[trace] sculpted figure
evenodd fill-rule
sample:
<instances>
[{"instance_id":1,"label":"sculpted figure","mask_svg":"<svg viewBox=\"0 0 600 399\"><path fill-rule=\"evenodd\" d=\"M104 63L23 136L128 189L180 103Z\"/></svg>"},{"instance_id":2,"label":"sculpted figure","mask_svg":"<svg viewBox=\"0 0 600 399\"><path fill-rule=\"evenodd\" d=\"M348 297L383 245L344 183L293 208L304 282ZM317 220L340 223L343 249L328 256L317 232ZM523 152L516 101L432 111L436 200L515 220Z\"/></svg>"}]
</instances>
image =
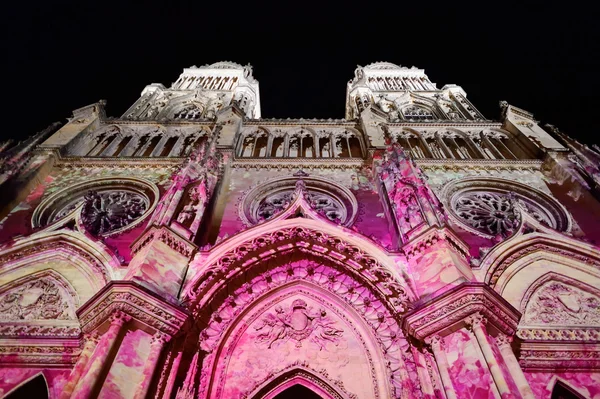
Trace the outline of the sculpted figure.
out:
<instances>
[{"instance_id":1,"label":"sculpted figure","mask_svg":"<svg viewBox=\"0 0 600 399\"><path fill-rule=\"evenodd\" d=\"M215 117L218 112L222 109L224 105L224 101L223 100L224 94L218 94L217 97L212 99L209 103L207 107L206 114L206 118L211 119Z\"/></svg>"}]
</instances>

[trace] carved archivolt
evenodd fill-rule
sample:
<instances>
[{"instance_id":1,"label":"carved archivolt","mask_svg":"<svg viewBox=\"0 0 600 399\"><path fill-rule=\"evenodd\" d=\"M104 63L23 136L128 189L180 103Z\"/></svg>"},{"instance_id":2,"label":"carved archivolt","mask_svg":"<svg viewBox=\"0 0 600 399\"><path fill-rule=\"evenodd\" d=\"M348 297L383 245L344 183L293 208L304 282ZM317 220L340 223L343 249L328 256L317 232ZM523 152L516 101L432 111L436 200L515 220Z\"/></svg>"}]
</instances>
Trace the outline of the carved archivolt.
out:
<instances>
[{"instance_id":1,"label":"carved archivolt","mask_svg":"<svg viewBox=\"0 0 600 399\"><path fill-rule=\"evenodd\" d=\"M568 232L571 228L571 221L565 208L551 196L516 182L499 179L466 178L448 183L442 190L441 196L443 202L447 205L448 213L453 219L457 223L466 230L487 238L506 237L514 233L520 224L520 213L525 212L542 224L555 230Z\"/></svg>"},{"instance_id":2,"label":"carved archivolt","mask_svg":"<svg viewBox=\"0 0 600 399\"><path fill-rule=\"evenodd\" d=\"M250 190L241 201L239 207L239 215L243 222L249 226L270 219L287 208L293 200L296 182L301 179L305 185L311 207L317 212L331 221L346 226L351 226L354 222L358 213L358 202L350 190L331 180L309 176L305 173L297 173L293 176L276 179L263 183Z\"/></svg>"},{"instance_id":3,"label":"carved archivolt","mask_svg":"<svg viewBox=\"0 0 600 399\"><path fill-rule=\"evenodd\" d=\"M281 228L243 241L235 242L235 236L219 245L230 245L236 249L214 256L216 260L205 259L202 269L184 292L183 298L197 319L207 323L201 334L202 349L209 354L204 364L211 364L214 360L222 338L231 334L231 326L249 306L266 294L294 284L303 284L324 289L322 296L333 295L347 304L359 315L370 328L384 357L392 387L391 397L419 397L415 366L397 318L399 313L405 312L413 296L406 282L400 277L395 276L389 269L363 250L339 238L303 225L323 224L327 223L298 218L276 221ZM318 332L335 341L343 326L327 323L328 310L325 315L317 310L303 313L301 308L294 331L271 318L274 326L263 327L266 333L265 342L275 345L283 339L298 341L302 344L311 338L315 332L308 324L319 327ZM272 314L276 319L279 315L284 320L294 314L293 307ZM193 261L189 270L195 270ZM320 300L321 296L317 295L314 300ZM347 317L343 312L340 317Z\"/></svg>"},{"instance_id":4,"label":"carved archivolt","mask_svg":"<svg viewBox=\"0 0 600 399\"><path fill-rule=\"evenodd\" d=\"M79 217L88 232L94 235L107 236L120 233L137 225L152 212L159 198L159 191L155 184L145 180L122 177L91 180L78 184L57 192L47 198L37 207L32 217L32 224L34 228L54 224L68 217Z\"/></svg>"},{"instance_id":5,"label":"carved archivolt","mask_svg":"<svg viewBox=\"0 0 600 399\"><path fill-rule=\"evenodd\" d=\"M207 327L202 331L200 340L202 349L208 353L203 365L200 393L207 391L210 377L214 383L223 382L223 377L213 376L208 370L214 370L216 360L226 362L230 359L235 345L225 345L225 340L238 341L244 329L238 329L232 338L231 334L238 320L256 303L260 303L261 307L253 311L251 318L255 323L245 320L246 325L253 325L257 345L264 351L268 351L288 341L294 342L296 347L307 345L317 346L322 358L327 355L329 345L335 347L343 340L344 327L333 321L326 310L339 308L326 300L327 296L335 295L354 310L370 328L385 362L389 380L392 385L390 395L395 398L416 397L418 388L412 381L417 381L415 365L408 348L408 344L396 319L383 302L365 285L336 267L323 265L309 255L301 255L302 259L279 266L257 267L256 274L249 272L237 281L229 281L228 286L231 293L216 310L199 316L200 321L209 318ZM304 296L323 304L320 309L308 308L305 301L300 298L294 300L288 310L276 305L283 299L278 297L265 303L259 302L270 293L280 291L288 287L286 297ZM367 353L373 380L377 376L375 360L366 348L367 344L359 328L346 311L339 311L336 316L346 321L346 325L351 326L353 335L359 337ZM275 306L275 312L265 314L265 309ZM388 397L376 391L373 397Z\"/></svg>"}]
</instances>

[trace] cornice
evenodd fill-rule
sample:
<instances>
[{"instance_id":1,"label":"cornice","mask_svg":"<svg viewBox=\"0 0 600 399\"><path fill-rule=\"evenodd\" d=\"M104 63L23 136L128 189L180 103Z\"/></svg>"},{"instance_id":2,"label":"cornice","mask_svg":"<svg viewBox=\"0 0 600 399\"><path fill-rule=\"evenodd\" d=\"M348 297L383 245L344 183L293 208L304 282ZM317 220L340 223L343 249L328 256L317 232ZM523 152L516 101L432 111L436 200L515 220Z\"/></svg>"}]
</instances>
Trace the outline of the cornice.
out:
<instances>
[{"instance_id":1,"label":"cornice","mask_svg":"<svg viewBox=\"0 0 600 399\"><path fill-rule=\"evenodd\" d=\"M370 163L368 160L360 158L234 158L231 166L238 169L241 168L249 169L253 168L258 169L310 169L353 169L360 168Z\"/></svg>"},{"instance_id":2,"label":"cornice","mask_svg":"<svg viewBox=\"0 0 600 399\"><path fill-rule=\"evenodd\" d=\"M70 367L75 364L81 351L80 342L79 337L68 339L51 339L47 338L39 339L24 338L14 339L4 339L0 340L0 365L21 366L32 366L48 368L59 368Z\"/></svg>"},{"instance_id":3,"label":"cornice","mask_svg":"<svg viewBox=\"0 0 600 399\"><path fill-rule=\"evenodd\" d=\"M499 122L490 120L478 121L464 121L442 120L436 120L438 121L424 122L409 122L407 121L391 123L386 123L384 124L391 128L396 127L406 127L410 128L419 127L425 127L442 128L446 127L459 128L501 128L503 123Z\"/></svg>"},{"instance_id":4,"label":"cornice","mask_svg":"<svg viewBox=\"0 0 600 399\"><path fill-rule=\"evenodd\" d=\"M118 118L104 118L99 120L99 124L102 126L119 125L153 125L176 126L196 126L213 127L219 123L215 120L201 120L189 121L177 119L178 120L170 119L154 119L138 120Z\"/></svg>"},{"instance_id":5,"label":"cornice","mask_svg":"<svg viewBox=\"0 0 600 399\"><path fill-rule=\"evenodd\" d=\"M176 167L182 164L186 158L176 157L178 158L156 157L151 158L149 157L63 157L59 156L54 166L57 167L67 168L84 167L105 167L109 168L130 167L143 167L148 168L171 167Z\"/></svg>"},{"instance_id":6,"label":"cornice","mask_svg":"<svg viewBox=\"0 0 600 399\"><path fill-rule=\"evenodd\" d=\"M422 168L441 168L449 170L468 169L519 169L517 170L528 169L541 170L542 168L543 161L537 159L515 160L502 160L480 159L463 159L459 160L455 159L414 159L415 163Z\"/></svg>"},{"instance_id":7,"label":"cornice","mask_svg":"<svg viewBox=\"0 0 600 399\"><path fill-rule=\"evenodd\" d=\"M325 126L339 125L349 127L354 127L360 124L360 120L332 119L331 118L327 119L308 119L300 118L296 119L286 118L287 119L279 118L271 118L269 119L263 119L245 120L243 123L244 126L278 125L308 126L327 125Z\"/></svg>"},{"instance_id":8,"label":"cornice","mask_svg":"<svg viewBox=\"0 0 600 399\"><path fill-rule=\"evenodd\" d=\"M114 313L118 311L122 312L139 322L171 336L175 335L181 330L188 318L188 313L181 307L168 302L153 292L132 281L112 281L76 311L81 323L81 328L84 333L90 333L98 328Z\"/></svg>"},{"instance_id":9,"label":"cornice","mask_svg":"<svg viewBox=\"0 0 600 399\"><path fill-rule=\"evenodd\" d=\"M424 340L431 335L446 335L466 325L465 319L477 312L487 319L489 323L502 333L511 336L515 333L521 314L497 293L484 283L463 283L439 296L419 305L404 316L403 321L403 327L411 335L420 340Z\"/></svg>"},{"instance_id":10,"label":"cornice","mask_svg":"<svg viewBox=\"0 0 600 399\"><path fill-rule=\"evenodd\" d=\"M550 371L555 372L558 370L581 371L586 370L597 370L600 366L600 344L595 343L576 343L554 342L555 343L522 342L520 350L519 363L524 370L531 371Z\"/></svg>"}]
</instances>

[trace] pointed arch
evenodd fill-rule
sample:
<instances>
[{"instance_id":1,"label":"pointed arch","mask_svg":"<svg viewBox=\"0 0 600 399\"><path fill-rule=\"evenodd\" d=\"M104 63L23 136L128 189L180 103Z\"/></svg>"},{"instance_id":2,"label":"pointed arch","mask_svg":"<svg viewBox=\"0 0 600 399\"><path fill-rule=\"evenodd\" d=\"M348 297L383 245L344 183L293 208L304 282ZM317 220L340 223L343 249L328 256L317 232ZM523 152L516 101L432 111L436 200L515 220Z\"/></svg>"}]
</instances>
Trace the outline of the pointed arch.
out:
<instances>
[{"instance_id":1,"label":"pointed arch","mask_svg":"<svg viewBox=\"0 0 600 399\"><path fill-rule=\"evenodd\" d=\"M16 386L3 397L5 399L28 399L32 398L47 399L49 398L49 391L48 384L42 371Z\"/></svg>"},{"instance_id":2,"label":"pointed arch","mask_svg":"<svg viewBox=\"0 0 600 399\"><path fill-rule=\"evenodd\" d=\"M231 352L220 352L238 324L239 317L249 314L250 307L260 304L271 295L275 295L293 287L294 292L309 296L311 291L321 293L310 297L313 302L328 299L338 304L322 305L333 312L340 308L340 317L350 312L362 327L360 336L369 335L363 342L378 343L369 353L375 353L379 370L384 369L385 378L377 378L378 390L385 389L395 398L409 398L419 386L415 366L402 331L398 317L416 297L404 277L403 266L390 262L384 251L355 232L322 220L290 215L291 219L279 219L255 226L218 244L205 259L197 258L190 266L188 280L182 294L182 300L188 304L197 321L201 321L201 344L207 354L204 360L201 387L204 397L211 392L221 392L222 387L217 387L217 391L211 391L213 378L219 359L233 359ZM320 286L328 286L326 291Z\"/></svg>"},{"instance_id":3,"label":"pointed arch","mask_svg":"<svg viewBox=\"0 0 600 399\"><path fill-rule=\"evenodd\" d=\"M562 378L555 376L553 376L548 384L548 390L551 391L551 395L550 399L588 399L587 395L584 395L577 390L570 384Z\"/></svg>"},{"instance_id":4,"label":"pointed arch","mask_svg":"<svg viewBox=\"0 0 600 399\"><path fill-rule=\"evenodd\" d=\"M69 281L79 296L81 303L88 299L110 281L116 278L119 272L120 262L112 252L101 242L93 240L80 232L64 229L52 231L42 231L4 244L0 249L0 285L42 270L53 269Z\"/></svg>"},{"instance_id":5,"label":"pointed arch","mask_svg":"<svg viewBox=\"0 0 600 399\"><path fill-rule=\"evenodd\" d=\"M492 249L481 262L481 268L479 275L514 306L518 308L528 288L532 286L536 280L550 272L554 272L579 281L587 281L589 285L600 286L600 252L595 246L579 241L558 233L552 233L547 228L548 232L534 232L527 234L519 234L503 242ZM538 225L539 229L543 229L543 225ZM522 272L527 268L527 273Z\"/></svg>"},{"instance_id":6,"label":"pointed arch","mask_svg":"<svg viewBox=\"0 0 600 399\"><path fill-rule=\"evenodd\" d=\"M252 399L273 399L289 388L298 385L305 387L324 399L349 399L348 395L336 386L334 382L329 381L325 376L319 375L319 373L310 369L306 366L295 366L289 370L285 370L272 376L264 382L258 382L256 387L248 397Z\"/></svg>"},{"instance_id":7,"label":"pointed arch","mask_svg":"<svg viewBox=\"0 0 600 399\"><path fill-rule=\"evenodd\" d=\"M224 280L220 277L231 276L231 272L240 273L261 259L295 248L302 248L306 252L310 252L344 265L347 269L364 276L374 284L386 282L380 288L372 287L384 296L396 299L393 306L399 312L404 312L408 303L417 299L413 285L409 284L407 272L400 266L392 261L378 245L354 231L324 220L318 215L313 219L289 217L289 219L278 219L254 226L221 242L210 250L210 254L204 259L198 259L201 265L195 260L191 263L181 297L183 301L194 303L196 307L202 306L207 299L206 293L214 291L223 286Z\"/></svg>"}]
</instances>

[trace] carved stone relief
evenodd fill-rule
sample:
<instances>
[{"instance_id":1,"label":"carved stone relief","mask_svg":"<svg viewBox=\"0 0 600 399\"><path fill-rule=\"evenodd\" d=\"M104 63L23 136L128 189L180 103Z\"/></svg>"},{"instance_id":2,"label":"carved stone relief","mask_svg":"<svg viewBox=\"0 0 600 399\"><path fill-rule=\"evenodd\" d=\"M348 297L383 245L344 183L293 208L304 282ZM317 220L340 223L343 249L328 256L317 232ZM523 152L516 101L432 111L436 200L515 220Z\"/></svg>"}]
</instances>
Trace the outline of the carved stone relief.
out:
<instances>
[{"instance_id":1,"label":"carved stone relief","mask_svg":"<svg viewBox=\"0 0 600 399\"><path fill-rule=\"evenodd\" d=\"M24 283L0 294L0 321L33 320L67 320L75 318L74 311L62 294L61 289L51 277L41 277Z\"/></svg>"},{"instance_id":2,"label":"carved stone relief","mask_svg":"<svg viewBox=\"0 0 600 399\"><path fill-rule=\"evenodd\" d=\"M307 339L317 345L321 351L324 349L327 342L337 343L344 331L335 327L335 322L328 317L326 312L323 308L316 310L307 307L307 303L301 299L294 300L290 309L286 310L279 306L275 307L275 313L269 313L264 316L259 324L253 328L260 332L257 338L257 342L265 345L269 349L279 341L295 340L295 347L302 347L302 341Z\"/></svg>"},{"instance_id":3,"label":"carved stone relief","mask_svg":"<svg viewBox=\"0 0 600 399\"><path fill-rule=\"evenodd\" d=\"M136 193L121 191L111 191L100 193L93 191L89 191L83 199L82 220L89 232L95 235L107 233L124 227L141 217L148 207L147 199Z\"/></svg>"},{"instance_id":4,"label":"carved stone relief","mask_svg":"<svg viewBox=\"0 0 600 399\"><path fill-rule=\"evenodd\" d=\"M358 211L356 199L352 193L347 188L325 180L305 176L278 179L262 184L249 191L240 204L240 218L249 225L255 224L270 219L287 208L289 204L293 201L296 182L301 178L305 186L306 199L315 211L333 222L347 226L352 224Z\"/></svg>"},{"instance_id":5,"label":"carved stone relief","mask_svg":"<svg viewBox=\"0 0 600 399\"><path fill-rule=\"evenodd\" d=\"M595 295L561 281L549 281L536 291L530 299L526 307L522 323L529 325L554 326L600 326L600 298Z\"/></svg>"}]
</instances>

